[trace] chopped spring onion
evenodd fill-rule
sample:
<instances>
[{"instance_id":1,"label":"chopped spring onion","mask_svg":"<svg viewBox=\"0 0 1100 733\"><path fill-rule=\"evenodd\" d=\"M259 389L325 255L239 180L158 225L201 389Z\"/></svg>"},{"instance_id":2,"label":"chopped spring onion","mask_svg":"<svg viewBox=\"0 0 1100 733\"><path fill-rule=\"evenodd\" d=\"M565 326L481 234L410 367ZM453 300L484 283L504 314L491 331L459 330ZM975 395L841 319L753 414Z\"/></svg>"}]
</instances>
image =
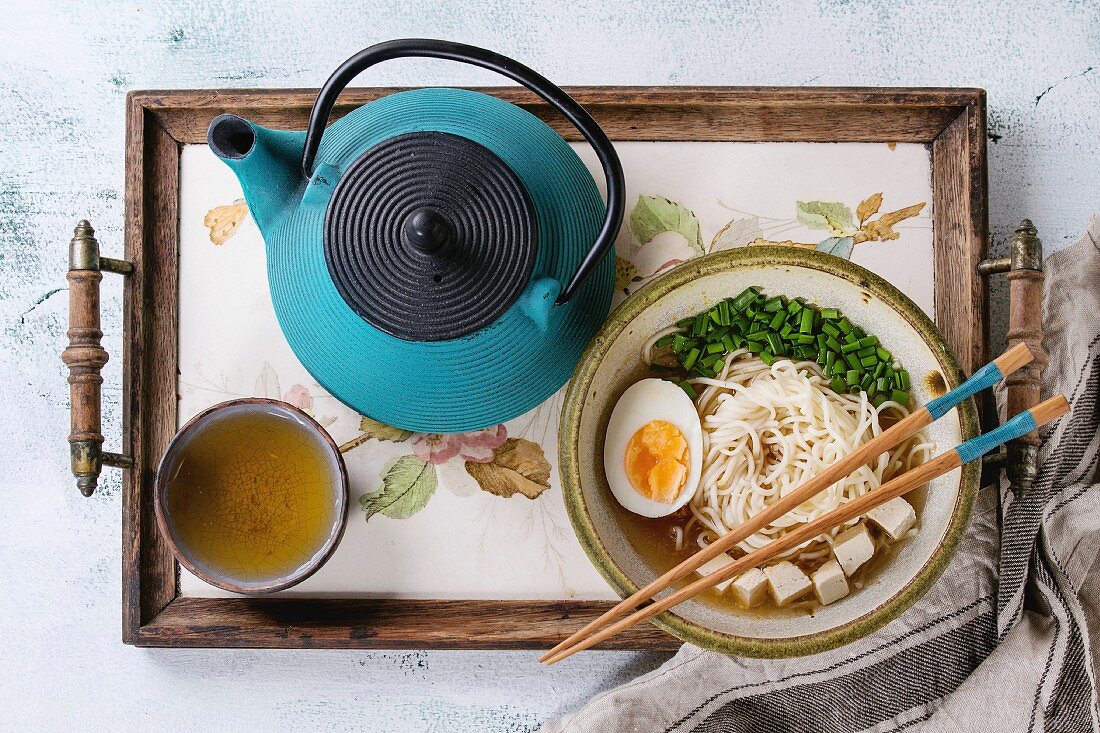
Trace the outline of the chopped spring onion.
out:
<instances>
[{"instance_id":1,"label":"chopped spring onion","mask_svg":"<svg viewBox=\"0 0 1100 733\"><path fill-rule=\"evenodd\" d=\"M820 365L832 389L838 393L865 394L876 407L889 400L906 403L909 398L910 378L906 371L894 368L893 355L881 345L879 339L854 324L836 308L819 308L812 304L780 295L769 297L756 287L749 287L734 298L723 300L701 314L676 321L679 332L663 336L655 342L657 348L670 349L680 367L654 365L654 371L661 373L687 372L687 377L716 377L725 366L727 354L739 348L745 348L769 366L782 357L794 360L814 360ZM674 380L693 400L697 395L695 389L682 378Z\"/></svg>"}]
</instances>

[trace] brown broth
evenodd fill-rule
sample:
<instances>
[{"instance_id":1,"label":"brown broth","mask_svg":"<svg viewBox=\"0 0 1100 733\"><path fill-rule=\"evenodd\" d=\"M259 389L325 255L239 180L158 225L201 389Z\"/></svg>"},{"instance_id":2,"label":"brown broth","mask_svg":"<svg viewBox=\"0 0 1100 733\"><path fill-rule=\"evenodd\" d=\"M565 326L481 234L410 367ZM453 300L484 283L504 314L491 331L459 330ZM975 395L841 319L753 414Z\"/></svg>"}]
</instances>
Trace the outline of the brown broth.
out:
<instances>
[{"instance_id":1,"label":"brown broth","mask_svg":"<svg viewBox=\"0 0 1100 733\"><path fill-rule=\"evenodd\" d=\"M640 516L625 509L608 493L608 500L612 507L612 514L622 534L646 564L658 574L663 574L701 549L696 540L701 529L697 524L685 538L681 550L676 552L673 532L674 528L684 526L690 517L690 511L686 507L667 517L653 519ZM719 610L773 617L812 614L820 605L812 596L784 607L776 607L770 599L759 606L747 609L737 603L732 593L721 593L711 588L696 599ZM876 544L876 553L849 580L853 593L872 582L906 540L891 544L875 527L868 525ZM913 505L919 517L924 505L925 489L920 488L905 497ZM807 575L825 562L826 558L808 562L794 561ZM677 588L699 579L697 574L692 574L672 586Z\"/></svg>"}]
</instances>

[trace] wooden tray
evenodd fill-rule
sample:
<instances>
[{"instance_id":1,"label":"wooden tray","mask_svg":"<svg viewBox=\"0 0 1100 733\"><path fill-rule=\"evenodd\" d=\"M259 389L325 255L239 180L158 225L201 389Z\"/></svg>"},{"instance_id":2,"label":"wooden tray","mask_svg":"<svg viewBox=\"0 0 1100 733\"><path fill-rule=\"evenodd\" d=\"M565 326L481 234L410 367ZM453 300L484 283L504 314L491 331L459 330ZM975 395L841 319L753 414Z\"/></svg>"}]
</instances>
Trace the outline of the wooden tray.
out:
<instances>
[{"instance_id":1,"label":"wooden tray","mask_svg":"<svg viewBox=\"0 0 1100 733\"><path fill-rule=\"evenodd\" d=\"M411 648L536 648L550 646L609 607L604 601L407 600L330 598L204 598L178 595L178 567L157 530L152 505L152 478L159 458L176 429L177 382L179 198L181 146L204 142L208 123L216 115L228 111L273 128L303 129L316 92L312 90L136 91L128 96L126 164L126 257L134 266L125 288L123 376L123 452L134 461L123 482L123 640L132 645L178 647ZM985 93L970 89L591 88L568 89L616 141L779 141L921 143L931 147L936 321L968 372L987 360L988 303L985 286L976 270L987 249ZM679 642L646 624L611 639L605 649L675 649ZM526 108L572 140L578 138L540 100L522 89L481 89ZM343 93L336 116L398 89L357 89Z\"/></svg>"}]
</instances>

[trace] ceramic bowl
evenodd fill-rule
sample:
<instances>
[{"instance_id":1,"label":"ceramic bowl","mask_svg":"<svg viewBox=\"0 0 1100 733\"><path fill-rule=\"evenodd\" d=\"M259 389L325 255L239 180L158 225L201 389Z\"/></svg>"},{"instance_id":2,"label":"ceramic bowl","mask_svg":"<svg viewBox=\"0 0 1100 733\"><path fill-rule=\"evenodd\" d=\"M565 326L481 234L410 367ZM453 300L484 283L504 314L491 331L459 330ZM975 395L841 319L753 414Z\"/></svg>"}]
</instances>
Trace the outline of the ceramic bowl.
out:
<instances>
[{"instance_id":1,"label":"ceramic bowl","mask_svg":"<svg viewBox=\"0 0 1100 733\"><path fill-rule=\"evenodd\" d=\"M658 575L626 539L612 512L612 498L603 470L604 430L616 400L627 387L646 373L639 352L651 334L683 318L692 316L754 284L768 293L802 297L823 307L838 307L853 321L878 336L911 373L913 398L921 405L962 381L959 365L931 320L909 298L872 272L835 256L783 247L754 247L725 251L689 261L641 288L615 310L584 352L567 392L562 411L559 445L564 498L573 527L588 556L619 595L626 597ZM966 529L980 476L976 462L932 481L925 494L916 535L903 541L890 560L860 589L840 601L816 609L812 615L775 611L733 611L690 600L653 619L660 627L683 640L722 653L761 657L795 656L816 653L848 643L886 624L918 599L943 571ZM942 452L977 434L977 415L970 400L926 429L930 438Z\"/></svg>"},{"instance_id":2,"label":"ceramic bowl","mask_svg":"<svg viewBox=\"0 0 1100 733\"><path fill-rule=\"evenodd\" d=\"M348 478L344 461L336 444L320 424L302 410L282 401L258 398L245 398L217 404L198 414L184 425L171 440L158 466L154 488L154 507L158 526L170 549L180 564L205 582L228 591L251 595L264 594L286 589L303 581L322 567L335 550L344 532L348 511ZM332 494L324 499L333 507L331 522L324 525L324 536L317 549L293 569L273 576L253 575L243 568L228 571L203 560L203 554L181 537L169 506L167 495L170 482L185 460L234 462L248 459L228 453L207 458L205 451L190 457L191 448L208 431L227 426L225 421L243 417L254 419L249 430L263 431L265 425L277 426L290 422L309 451L321 459ZM263 466L249 465L244 470L262 470ZM264 481L258 472L252 480ZM215 432L210 439L217 440L221 435Z\"/></svg>"}]
</instances>

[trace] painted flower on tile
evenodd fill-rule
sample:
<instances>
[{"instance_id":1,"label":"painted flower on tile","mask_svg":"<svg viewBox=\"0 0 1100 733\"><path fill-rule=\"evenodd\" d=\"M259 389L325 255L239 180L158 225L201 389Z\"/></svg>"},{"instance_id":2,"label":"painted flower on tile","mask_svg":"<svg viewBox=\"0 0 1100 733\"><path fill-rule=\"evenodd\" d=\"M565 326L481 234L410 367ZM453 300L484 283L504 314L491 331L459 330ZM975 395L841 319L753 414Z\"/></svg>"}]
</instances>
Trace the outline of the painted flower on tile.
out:
<instances>
[{"instance_id":1,"label":"painted flower on tile","mask_svg":"<svg viewBox=\"0 0 1100 733\"><path fill-rule=\"evenodd\" d=\"M616 291L628 295L636 286L684 261L705 253L699 221L694 213L678 202L659 196L642 195L638 197L628 219L631 238L624 252L621 247L616 259Z\"/></svg>"},{"instance_id":2,"label":"painted flower on tile","mask_svg":"<svg viewBox=\"0 0 1100 733\"><path fill-rule=\"evenodd\" d=\"M657 233L651 240L640 248L634 255L633 262L639 276L643 278L651 277L684 261L690 259L698 254L683 234L675 231Z\"/></svg>"},{"instance_id":3,"label":"painted flower on tile","mask_svg":"<svg viewBox=\"0 0 1100 733\"><path fill-rule=\"evenodd\" d=\"M659 196L639 196L629 218L630 229L638 245L629 258L641 278L648 278L683 261L704 253L699 221L693 213L681 204Z\"/></svg>"},{"instance_id":4,"label":"painted flower on tile","mask_svg":"<svg viewBox=\"0 0 1100 733\"><path fill-rule=\"evenodd\" d=\"M465 461L480 463L487 463L493 461L493 450L504 443L507 438L507 430L502 423L494 427L472 432L451 434L434 434L420 433L414 434L411 445L414 454L422 460L438 465L457 457Z\"/></svg>"},{"instance_id":5,"label":"painted flower on tile","mask_svg":"<svg viewBox=\"0 0 1100 733\"><path fill-rule=\"evenodd\" d=\"M311 412L313 408L313 398L306 387L300 384L293 384L282 397L282 400L307 412Z\"/></svg>"},{"instance_id":6,"label":"painted flower on tile","mask_svg":"<svg viewBox=\"0 0 1100 733\"><path fill-rule=\"evenodd\" d=\"M483 491L506 499L518 494L529 499L538 498L549 486L550 465L540 444L521 438L509 438L506 426L502 424L482 430L453 434L415 433L390 426L367 417L361 417L361 434L339 448L344 453L371 441L401 443L408 442L412 452L392 461L383 469L381 488L360 498L367 520L379 513L395 518L405 518L424 507L437 486L444 488L457 497L468 497ZM390 501L398 502L393 510L387 510Z\"/></svg>"},{"instance_id":7,"label":"painted flower on tile","mask_svg":"<svg viewBox=\"0 0 1100 733\"><path fill-rule=\"evenodd\" d=\"M336 421L336 415L328 415L316 414L314 410L314 399L307 387L299 383L295 383L286 391L282 392L280 379L278 374L270 363L265 361L254 383L252 395L286 402L302 410L312 417L321 425L327 428Z\"/></svg>"}]
</instances>

